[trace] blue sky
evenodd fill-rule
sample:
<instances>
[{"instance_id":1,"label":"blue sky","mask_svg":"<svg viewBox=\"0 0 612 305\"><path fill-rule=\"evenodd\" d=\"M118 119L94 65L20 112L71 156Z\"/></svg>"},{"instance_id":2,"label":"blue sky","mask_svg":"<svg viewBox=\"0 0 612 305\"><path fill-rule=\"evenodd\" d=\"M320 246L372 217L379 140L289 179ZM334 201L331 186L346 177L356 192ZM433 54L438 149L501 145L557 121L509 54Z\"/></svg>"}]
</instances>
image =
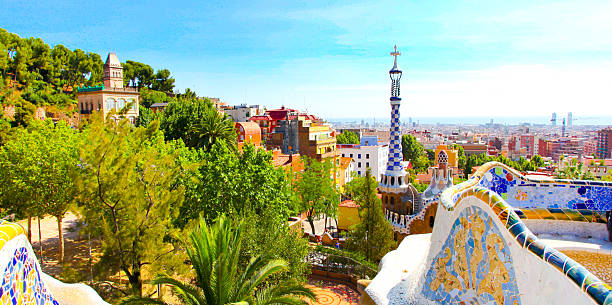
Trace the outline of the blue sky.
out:
<instances>
[{"instance_id":1,"label":"blue sky","mask_svg":"<svg viewBox=\"0 0 612 305\"><path fill-rule=\"evenodd\" d=\"M329 118L353 117L388 118L389 79L387 73L392 64L391 49L395 43L402 53L398 63L405 73L402 79L402 117L425 117L479 116L488 117L513 116L548 116L554 111L560 114L571 110L576 118L612 114L612 1L241 1L32 1L0 0L0 27L23 36L40 37L49 43L96 52L103 56L114 50L122 61L129 59L172 70L179 91L189 87L201 95L218 97L230 104L262 104L270 108L282 105L298 108Z\"/></svg>"}]
</instances>

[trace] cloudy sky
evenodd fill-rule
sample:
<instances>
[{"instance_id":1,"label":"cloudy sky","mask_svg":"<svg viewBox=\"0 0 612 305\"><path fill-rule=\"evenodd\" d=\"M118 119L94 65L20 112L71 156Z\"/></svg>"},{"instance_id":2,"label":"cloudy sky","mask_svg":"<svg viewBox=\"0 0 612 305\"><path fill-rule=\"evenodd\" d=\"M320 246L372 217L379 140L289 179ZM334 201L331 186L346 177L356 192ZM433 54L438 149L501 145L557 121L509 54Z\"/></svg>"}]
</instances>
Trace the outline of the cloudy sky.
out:
<instances>
[{"instance_id":1,"label":"cloudy sky","mask_svg":"<svg viewBox=\"0 0 612 305\"><path fill-rule=\"evenodd\" d=\"M218 1L32 1L0 0L0 27L23 36L40 37L52 45L60 44L102 54L115 50L122 61L129 59L148 63L156 69L167 68L173 72L178 89L192 88L200 95L218 97L230 104L262 104L271 107L283 105L303 109L327 118L360 117L388 118L389 81L387 72L393 64L389 53L395 43L402 53L398 63L404 72L402 80L402 117L429 117L480 116L484 117L529 116L549 117L552 112L562 114L572 110L575 117L612 116L612 1L427 1Z\"/></svg>"}]
</instances>

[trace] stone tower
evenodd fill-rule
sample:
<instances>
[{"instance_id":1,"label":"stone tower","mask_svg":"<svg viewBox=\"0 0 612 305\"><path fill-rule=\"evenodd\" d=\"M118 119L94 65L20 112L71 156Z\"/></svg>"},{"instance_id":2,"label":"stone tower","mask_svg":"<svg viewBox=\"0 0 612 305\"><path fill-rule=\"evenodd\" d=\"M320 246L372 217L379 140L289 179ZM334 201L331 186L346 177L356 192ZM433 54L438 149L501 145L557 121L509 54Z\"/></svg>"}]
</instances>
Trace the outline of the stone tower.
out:
<instances>
[{"instance_id":1,"label":"stone tower","mask_svg":"<svg viewBox=\"0 0 612 305\"><path fill-rule=\"evenodd\" d=\"M103 81L105 89L116 88L123 88L123 69L119 60L117 56L114 52L110 52L107 57L106 61L103 67L104 76Z\"/></svg>"},{"instance_id":2,"label":"stone tower","mask_svg":"<svg viewBox=\"0 0 612 305\"><path fill-rule=\"evenodd\" d=\"M403 158L401 144L400 117L400 112L399 110L401 102L400 93L400 80L403 72L397 67L397 58L400 54L395 45L394 50L391 54L394 58L394 64L389 73L391 81L391 95L390 100L391 110L390 133L390 138L388 160L386 170L382 177L379 187L383 198L383 207L393 209L404 205L402 195L408 191L409 187L406 177L406 173L402 163ZM402 210L407 210L409 215L412 211L411 206L402 208Z\"/></svg>"}]
</instances>

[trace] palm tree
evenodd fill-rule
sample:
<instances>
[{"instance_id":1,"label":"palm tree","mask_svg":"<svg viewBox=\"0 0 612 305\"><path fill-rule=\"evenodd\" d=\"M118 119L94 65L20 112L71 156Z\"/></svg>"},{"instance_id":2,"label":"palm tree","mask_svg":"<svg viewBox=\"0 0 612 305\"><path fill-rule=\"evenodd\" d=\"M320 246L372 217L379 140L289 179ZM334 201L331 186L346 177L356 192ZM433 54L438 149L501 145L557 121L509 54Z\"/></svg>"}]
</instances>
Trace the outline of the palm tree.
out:
<instances>
[{"instance_id":1,"label":"palm tree","mask_svg":"<svg viewBox=\"0 0 612 305\"><path fill-rule=\"evenodd\" d=\"M261 285L271 276L287 270L288 264L283 260L259 256L253 259L242 273L238 271L238 261L241 245L241 237L242 223L238 224L234 230L230 221L224 216L220 216L212 226L207 226L204 220L200 218L199 228L190 233L190 245L186 247L188 256L196 275L195 281L196 285L185 283L167 276L157 277L151 284L163 284L172 286L179 299L186 304L195 305L254 304L258 305L279 304L307 304L303 298L314 300L315 296L312 291L294 280L281 281L277 286L267 286ZM121 302L121 304L165 304L163 301L149 298L131 297Z\"/></svg>"},{"instance_id":2,"label":"palm tree","mask_svg":"<svg viewBox=\"0 0 612 305\"><path fill-rule=\"evenodd\" d=\"M235 147L237 140L237 134L234 126L234 122L226 115L217 111L213 106L205 108L202 118L189 127L189 141L192 147L200 147L207 150L214 144L220 142L224 142L228 143L230 147Z\"/></svg>"}]
</instances>

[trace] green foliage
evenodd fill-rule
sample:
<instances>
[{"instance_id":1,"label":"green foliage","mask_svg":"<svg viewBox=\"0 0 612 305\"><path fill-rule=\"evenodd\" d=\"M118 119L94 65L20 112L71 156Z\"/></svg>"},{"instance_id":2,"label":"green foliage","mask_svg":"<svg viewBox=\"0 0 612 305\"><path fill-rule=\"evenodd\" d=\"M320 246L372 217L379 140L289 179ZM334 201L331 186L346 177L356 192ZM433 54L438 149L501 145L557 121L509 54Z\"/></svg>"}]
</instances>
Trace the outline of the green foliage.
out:
<instances>
[{"instance_id":1,"label":"green foliage","mask_svg":"<svg viewBox=\"0 0 612 305\"><path fill-rule=\"evenodd\" d=\"M578 161L577 158L572 158L567 160L563 167L556 173L556 177L561 179L580 180L594 180L594 176L590 172L583 169L583 163Z\"/></svg>"},{"instance_id":2,"label":"green foliage","mask_svg":"<svg viewBox=\"0 0 612 305\"><path fill-rule=\"evenodd\" d=\"M463 169L465 174L466 163L467 163L467 158L465 154L464 149L461 145L455 144L454 145L453 143L452 148L458 151L458 168ZM471 167L470 169L470 174L471 172ZM468 176L467 175L467 174L464 175Z\"/></svg>"},{"instance_id":3,"label":"green foliage","mask_svg":"<svg viewBox=\"0 0 612 305\"><path fill-rule=\"evenodd\" d=\"M418 192L423 193L429 186L429 185L425 183L420 183L421 182L417 183L413 183L413 185L417 190Z\"/></svg>"},{"instance_id":4,"label":"green foliage","mask_svg":"<svg viewBox=\"0 0 612 305\"><path fill-rule=\"evenodd\" d=\"M253 258L241 273L239 266L239 259L243 238L242 233L243 227L241 223L234 224L222 215L209 227L204 219L200 219L199 227L189 235L190 243L186 248L189 260L196 275L195 284L182 282L167 276L158 277L152 283L172 286L174 293L183 303L196 305L253 304L308 304L301 298L315 299L314 292L293 280L281 281L273 285L266 285L266 281L272 276L287 270L288 266L284 260L274 259L264 256L258 256ZM136 298L126 299L122 304L164 304L160 300Z\"/></svg>"},{"instance_id":5,"label":"green foliage","mask_svg":"<svg viewBox=\"0 0 612 305\"><path fill-rule=\"evenodd\" d=\"M299 176L296 184L297 188L297 192L300 210L307 212L307 219L311 227L312 233L316 235L314 221L318 216L325 214L335 214L339 203L340 195L333 182L332 175L333 164L329 161L320 161L306 157L302 157L302 161L304 165L304 170Z\"/></svg>"},{"instance_id":6,"label":"green foliage","mask_svg":"<svg viewBox=\"0 0 612 305\"><path fill-rule=\"evenodd\" d=\"M359 206L360 223L356 225L356 229L350 232L349 237L346 242L346 248L352 251L361 253L368 259L373 262L379 261L384 255L393 249L396 245L393 238L393 233L390 223L384 218L381 201L376 194L377 183L368 168L365 177L355 178L351 183L351 194L353 199Z\"/></svg>"},{"instance_id":7,"label":"green foliage","mask_svg":"<svg viewBox=\"0 0 612 305\"><path fill-rule=\"evenodd\" d=\"M543 159L538 155L533 156L529 161L521 157L518 161L514 161L504 156L488 156L484 154L480 154L478 155L472 155L468 157L465 163L463 170L465 177L472 174L472 168L476 166L480 166L488 162L496 161L507 165L519 171L535 171L539 167L544 166Z\"/></svg>"},{"instance_id":8,"label":"green foliage","mask_svg":"<svg viewBox=\"0 0 612 305\"><path fill-rule=\"evenodd\" d=\"M377 264L373 263L374 262L368 260L362 253L351 251L347 249L339 249L318 244L314 247L314 251L317 252L333 255L340 256L348 257L356 261L365 266L374 270L377 270L378 268Z\"/></svg>"},{"instance_id":9,"label":"green foliage","mask_svg":"<svg viewBox=\"0 0 612 305\"><path fill-rule=\"evenodd\" d=\"M402 144L403 159L411 162L413 168L418 172L422 172L426 171L429 167L430 163L424 148L416 139L413 135L402 135Z\"/></svg>"},{"instance_id":10,"label":"green foliage","mask_svg":"<svg viewBox=\"0 0 612 305\"><path fill-rule=\"evenodd\" d=\"M56 125L50 120L46 121L34 121L27 129L23 128L17 129L13 135L0 150L0 177L3 187L0 191L0 200L3 208L22 217L29 217L47 214L53 215L60 224L65 214L71 207L78 194L78 190L71 177L79 162L78 151L80 144L79 135L65 123L61 122ZM59 247L60 251L59 260L63 262L63 236L60 226L59 237Z\"/></svg>"},{"instance_id":11,"label":"green foliage","mask_svg":"<svg viewBox=\"0 0 612 305\"><path fill-rule=\"evenodd\" d=\"M103 61L100 55L78 49L71 50L60 44L51 47L39 38L22 38L3 29L0 29L0 59L0 77L1 81L0 92L3 104L6 100L5 96L10 87L18 90L18 96L23 95L23 99L33 105L56 105L60 107L70 106L76 103L76 87L81 86L90 86L99 85L103 80ZM159 69L156 74L149 65L129 60L124 63L124 84L142 88L146 88L158 91L164 95L173 91L175 81L168 69ZM148 106L149 101L145 96L144 105ZM6 81L10 81L11 87L4 86Z\"/></svg>"},{"instance_id":12,"label":"green foliage","mask_svg":"<svg viewBox=\"0 0 612 305\"><path fill-rule=\"evenodd\" d=\"M161 116L161 115L157 113L155 113L152 109L144 107L141 103L139 106L139 115L137 119L136 125L139 126L147 128L151 122L157 120L158 122Z\"/></svg>"},{"instance_id":13,"label":"green foliage","mask_svg":"<svg viewBox=\"0 0 612 305\"><path fill-rule=\"evenodd\" d=\"M175 184L181 172L175 161L179 154L170 143L165 143L156 123L152 123L146 128L132 128L127 120L122 120L116 124L110 120L105 124L100 115L96 115L86 131L87 137L80 153L82 161L82 170L76 177L83 192L82 199L82 213L89 226L98 229L103 241L102 245L103 257L99 263L109 271L120 270L128 277L131 293L138 296L142 295L143 270L146 266L148 275L157 269L168 271L180 262L175 249L169 241L176 233L172 223L183 200L184 186Z\"/></svg>"},{"instance_id":14,"label":"green foliage","mask_svg":"<svg viewBox=\"0 0 612 305\"><path fill-rule=\"evenodd\" d=\"M124 82L124 86L129 86L141 88L147 88L151 86L153 80L154 72L153 68L148 65L138 62L128 60L124 63L122 63L123 69Z\"/></svg>"},{"instance_id":15,"label":"green foliage","mask_svg":"<svg viewBox=\"0 0 612 305\"><path fill-rule=\"evenodd\" d=\"M351 131L344 131L343 133L337 136L337 144L359 144L359 136L353 132Z\"/></svg>"},{"instance_id":16,"label":"green foliage","mask_svg":"<svg viewBox=\"0 0 612 305\"><path fill-rule=\"evenodd\" d=\"M148 109L152 105L156 103L169 103L175 101L176 99L169 97L166 93L158 91L153 90L146 87L142 87L139 91L140 95L140 104Z\"/></svg>"},{"instance_id":17,"label":"green foliage","mask_svg":"<svg viewBox=\"0 0 612 305\"><path fill-rule=\"evenodd\" d=\"M169 104L164 111L161 117L161 127L167 140L178 139L182 139L185 144L189 147L200 148L207 150L217 143L224 142L233 148L237 141L237 135L234 126L234 122L224 114L219 113L214 107L210 101L206 99L200 100L199 99L193 100L180 99L177 101Z\"/></svg>"},{"instance_id":18,"label":"green foliage","mask_svg":"<svg viewBox=\"0 0 612 305\"><path fill-rule=\"evenodd\" d=\"M259 214L269 210L274 211L274 215L267 215L278 220L286 221L290 214L295 211L289 204L291 197L291 191L283 170L274 168L271 162L271 153L257 149L251 145L246 145L241 153L235 154L225 144L215 144L209 151L188 149L182 150L179 157L180 163L198 162L198 168L181 177L178 184L186 186L185 200L181 208L180 216L176 219L179 226L184 226L189 220L196 219L201 215L209 222L222 214L242 216L252 212Z\"/></svg>"},{"instance_id":19,"label":"green foliage","mask_svg":"<svg viewBox=\"0 0 612 305\"><path fill-rule=\"evenodd\" d=\"M174 86L175 79L169 76L172 74L166 69L162 69L157 71L153 78L151 82L151 89L167 93L172 93Z\"/></svg>"}]
</instances>

